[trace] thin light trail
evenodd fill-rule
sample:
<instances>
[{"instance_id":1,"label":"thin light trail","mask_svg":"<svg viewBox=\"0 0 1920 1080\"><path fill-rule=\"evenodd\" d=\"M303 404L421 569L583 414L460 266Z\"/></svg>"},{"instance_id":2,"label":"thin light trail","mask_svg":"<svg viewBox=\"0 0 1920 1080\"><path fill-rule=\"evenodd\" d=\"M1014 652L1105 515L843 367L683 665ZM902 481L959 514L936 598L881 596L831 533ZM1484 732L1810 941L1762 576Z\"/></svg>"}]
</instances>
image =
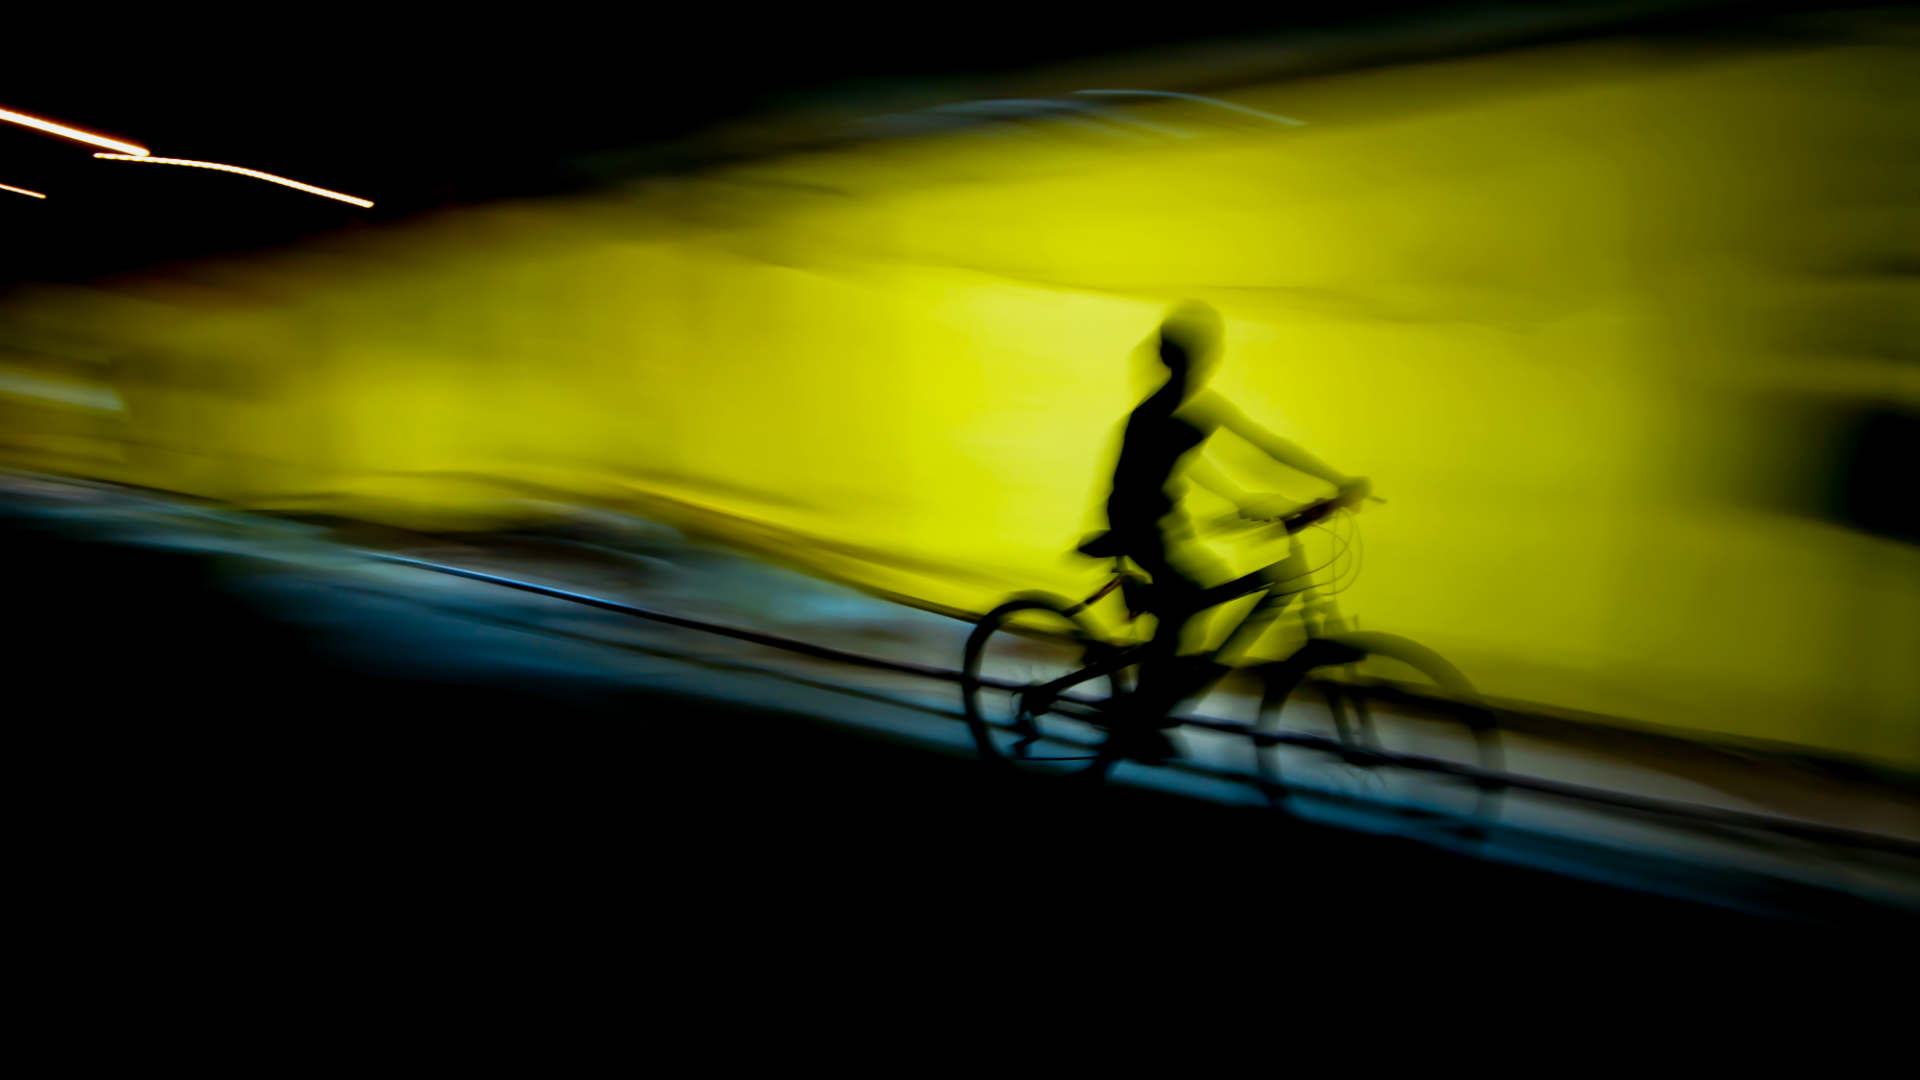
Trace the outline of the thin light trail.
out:
<instances>
[{"instance_id":1,"label":"thin light trail","mask_svg":"<svg viewBox=\"0 0 1920 1080\"><path fill-rule=\"evenodd\" d=\"M149 156L150 150L138 144L127 142L11 110L0 109L0 121L30 128L60 137L101 147L138 158Z\"/></svg>"},{"instance_id":2,"label":"thin light trail","mask_svg":"<svg viewBox=\"0 0 1920 1080\"><path fill-rule=\"evenodd\" d=\"M201 168L231 173L265 181L322 197L366 208L374 206L372 201L257 170L219 163L193 160L111 153L97 153L93 156L100 159Z\"/></svg>"},{"instance_id":3,"label":"thin light trail","mask_svg":"<svg viewBox=\"0 0 1920 1080\"><path fill-rule=\"evenodd\" d=\"M27 189L5 184L0 184L0 190L11 192L38 199L47 199L45 194Z\"/></svg>"},{"instance_id":4,"label":"thin light trail","mask_svg":"<svg viewBox=\"0 0 1920 1080\"><path fill-rule=\"evenodd\" d=\"M1112 97L1142 97L1184 100L1200 103L1287 126L1304 126L1306 122L1295 118L1267 112L1215 98L1179 92L1132 89L1085 89L1074 92L1081 95Z\"/></svg>"}]
</instances>

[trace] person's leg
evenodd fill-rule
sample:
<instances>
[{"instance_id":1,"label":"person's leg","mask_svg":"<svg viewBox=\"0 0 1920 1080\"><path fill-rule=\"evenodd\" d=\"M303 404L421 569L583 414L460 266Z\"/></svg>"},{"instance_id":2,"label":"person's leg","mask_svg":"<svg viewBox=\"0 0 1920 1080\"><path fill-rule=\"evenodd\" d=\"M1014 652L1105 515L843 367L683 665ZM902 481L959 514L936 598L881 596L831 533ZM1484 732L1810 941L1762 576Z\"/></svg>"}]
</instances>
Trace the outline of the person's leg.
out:
<instances>
[{"instance_id":1,"label":"person's leg","mask_svg":"<svg viewBox=\"0 0 1920 1080\"><path fill-rule=\"evenodd\" d=\"M1186 624L1192 619L1194 591L1186 587L1163 557L1148 554L1134 559L1153 579L1152 614L1157 622L1153 634L1143 650L1137 670L1137 683L1127 702L1123 715L1129 720L1144 725L1159 722L1176 702L1168 698L1178 660L1179 647Z\"/></svg>"},{"instance_id":2,"label":"person's leg","mask_svg":"<svg viewBox=\"0 0 1920 1080\"><path fill-rule=\"evenodd\" d=\"M1129 557L1153 578L1155 632L1145 649L1139 673L1139 683L1128 711L1133 719L1143 724L1160 725L1183 698L1187 697L1202 680L1194 678L1193 664L1181 655L1182 643L1204 607L1208 580L1225 580L1224 571L1179 528L1140 537Z\"/></svg>"}]
</instances>

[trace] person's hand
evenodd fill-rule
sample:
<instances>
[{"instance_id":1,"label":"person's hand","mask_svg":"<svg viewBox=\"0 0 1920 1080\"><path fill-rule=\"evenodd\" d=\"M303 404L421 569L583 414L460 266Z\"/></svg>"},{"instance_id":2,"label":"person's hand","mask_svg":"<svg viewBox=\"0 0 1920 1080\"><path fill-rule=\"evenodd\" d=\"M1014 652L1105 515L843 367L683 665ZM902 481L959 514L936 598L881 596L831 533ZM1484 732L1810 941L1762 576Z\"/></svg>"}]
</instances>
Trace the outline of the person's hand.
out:
<instances>
[{"instance_id":1,"label":"person's hand","mask_svg":"<svg viewBox=\"0 0 1920 1080\"><path fill-rule=\"evenodd\" d=\"M1350 506L1355 506L1372 495L1371 481L1365 477L1347 477L1339 486L1338 500Z\"/></svg>"}]
</instances>

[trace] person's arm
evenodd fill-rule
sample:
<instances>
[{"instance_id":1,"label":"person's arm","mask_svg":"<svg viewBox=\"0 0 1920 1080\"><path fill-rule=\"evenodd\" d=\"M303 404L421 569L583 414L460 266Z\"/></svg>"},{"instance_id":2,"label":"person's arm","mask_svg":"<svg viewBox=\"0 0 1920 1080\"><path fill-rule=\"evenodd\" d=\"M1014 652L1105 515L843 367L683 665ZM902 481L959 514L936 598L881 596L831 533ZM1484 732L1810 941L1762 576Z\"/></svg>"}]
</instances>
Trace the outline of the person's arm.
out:
<instances>
[{"instance_id":1,"label":"person's arm","mask_svg":"<svg viewBox=\"0 0 1920 1080\"><path fill-rule=\"evenodd\" d=\"M1255 424L1235 407L1216 395L1210 395L1206 407L1219 425L1262 451L1277 463L1322 480L1338 489L1345 490L1360 479L1340 472L1296 444Z\"/></svg>"},{"instance_id":2,"label":"person's arm","mask_svg":"<svg viewBox=\"0 0 1920 1080\"><path fill-rule=\"evenodd\" d=\"M1223 471L1199 454L1195 454L1186 465L1184 471L1188 479L1225 499L1236 507L1244 509L1251 505L1253 497L1233 483Z\"/></svg>"},{"instance_id":3,"label":"person's arm","mask_svg":"<svg viewBox=\"0 0 1920 1080\"><path fill-rule=\"evenodd\" d=\"M1225 472L1203 458L1197 457L1186 466L1185 474L1196 483L1222 497L1234 505L1241 517L1252 520L1273 521L1298 511L1308 504L1283 495L1254 495L1240 488L1227 478Z\"/></svg>"}]
</instances>

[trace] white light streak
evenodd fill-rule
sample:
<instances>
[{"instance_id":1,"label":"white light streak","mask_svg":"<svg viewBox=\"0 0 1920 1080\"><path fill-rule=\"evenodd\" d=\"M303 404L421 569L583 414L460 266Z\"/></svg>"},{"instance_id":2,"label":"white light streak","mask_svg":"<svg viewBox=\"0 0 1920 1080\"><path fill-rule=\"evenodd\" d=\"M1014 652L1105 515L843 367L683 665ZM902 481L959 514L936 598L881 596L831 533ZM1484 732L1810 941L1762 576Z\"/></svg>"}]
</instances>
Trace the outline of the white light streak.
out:
<instances>
[{"instance_id":1,"label":"white light streak","mask_svg":"<svg viewBox=\"0 0 1920 1080\"><path fill-rule=\"evenodd\" d=\"M137 157L145 157L150 153L148 149L137 144L122 141L25 114L0 108L0 122L7 122L39 130L47 133Z\"/></svg>"},{"instance_id":2,"label":"white light streak","mask_svg":"<svg viewBox=\"0 0 1920 1080\"><path fill-rule=\"evenodd\" d=\"M373 202L357 197L256 170L212 162L159 157L104 153L95 153L94 157L104 159L202 168L226 172L258 179L315 195L363 207L373 207Z\"/></svg>"}]
</instances>

